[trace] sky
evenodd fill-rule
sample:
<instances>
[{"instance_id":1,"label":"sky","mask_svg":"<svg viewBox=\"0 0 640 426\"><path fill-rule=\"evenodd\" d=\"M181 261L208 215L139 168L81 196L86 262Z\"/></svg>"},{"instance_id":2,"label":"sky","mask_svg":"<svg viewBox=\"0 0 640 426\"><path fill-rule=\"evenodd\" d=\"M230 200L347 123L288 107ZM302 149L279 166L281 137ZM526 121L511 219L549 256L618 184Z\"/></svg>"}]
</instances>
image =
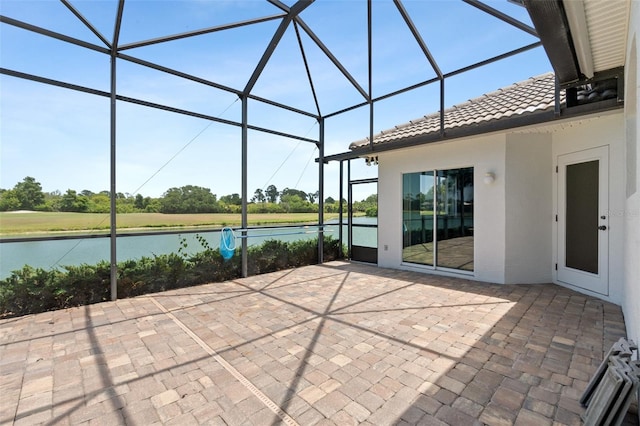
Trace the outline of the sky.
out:
<instances>
[{"instance_id":1,"label":"sky","mask_svg":"<svg viewBox=\"0 0 640 426\"><path fill-rule=\"evenodd\" d=\"M0 188L9 189L29 175L41 183L45 192L73 190L99 192L110 188L110 104L107 98L0 74ZM191 185L206 187L219 196L241 192L241 128L118 100L116 107L116 150L117 192L158 198L169 188ZM459 0L404 0L403 4L441 71L447 73L537 41L534 37ZM279 19L193 37L123 50L124 54L243 91L280 22ZM313 113L317 111L306 70L308 66L322 116L362 103L365 99L300 26L303 58L294 26L290 25L252 90L251 94ZM225 24L281 14L281 10L264 0L126 0L118 46ZM110 91L110 56L2 23L0 27L0 67L103 91ZM372 63L371 90L375 98L437 76L391 0L372 0ZM235 94L206 86L118 58L116 62L117 94L237 122L241 122L241 102ZM318 191L318 152L314 143L250 129L248 136L248 198L271 185L311 192ZM365 92L369 92L366 0L317 0L299 15ZM445 80L445 103L447 107L552 70L541 47ZM104 43L60 1L0 0L0 14L103 47ZM433 84L373 104L374 134L439 110L439 84ZM319 126L315 119L256 101L248 102L248 124L315 140L319 139ZM325 119L325 155L346 152L350 143L368 137L370 110L368 106ZM69 2L108 40L112 40L117 4L116 0L73 0ZM530 25L525 9L506 0L492 0L485 3ZM339 163L325 165L325 197L338 197ZM352 162L352 179L377 177L377 168L360 159ZM361 199L376 191L373 186L358 188L354 198Z\"/></svg>"}]
</instances>

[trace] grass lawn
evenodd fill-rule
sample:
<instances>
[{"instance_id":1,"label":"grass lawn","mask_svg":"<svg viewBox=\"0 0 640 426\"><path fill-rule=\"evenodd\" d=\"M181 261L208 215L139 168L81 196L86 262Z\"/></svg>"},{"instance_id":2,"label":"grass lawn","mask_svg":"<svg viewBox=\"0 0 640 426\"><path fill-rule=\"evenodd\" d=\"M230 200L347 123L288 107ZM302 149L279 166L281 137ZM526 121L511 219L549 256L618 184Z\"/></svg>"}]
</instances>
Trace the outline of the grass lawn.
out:
<instances>
[{"instance_id":1,"label":"grass lawn","mask_svg":"<svg viewBox=\"0 0 640 426\"><path fill-rule=\"evenodd\" d=\"M86 232L99 230L108 231L110 224L109 214L85 213L50 212L0 212L0 236L6 237L11 236L39 235L54 233L69 233ZM172 214L150 213L117 214L117 226L119 230L138 230L209 227L239 226L241 222L241 214ZM317 213L280 213L276 214L248 214L249 226L306 223L317 223L318 217ZM325 220L337 218L338 214L325 214Z\"/></svg>"}]
</instances>

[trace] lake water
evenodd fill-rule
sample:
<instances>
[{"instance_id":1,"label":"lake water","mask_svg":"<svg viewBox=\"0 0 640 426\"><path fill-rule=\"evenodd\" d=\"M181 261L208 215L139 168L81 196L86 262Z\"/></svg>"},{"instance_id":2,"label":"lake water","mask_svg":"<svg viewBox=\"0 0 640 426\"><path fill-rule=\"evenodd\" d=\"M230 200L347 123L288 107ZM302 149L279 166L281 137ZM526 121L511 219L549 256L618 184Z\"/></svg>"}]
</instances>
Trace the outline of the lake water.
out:
<instances>
[{"instance_id":1,"label":"lake water","mask_svg":"<svg viewBox=\"0 0 640 426\"><path fill-rule=\"evenodd\" d=\"M0 279L6 279L14 270L20 270L25 265L47 269L62 267L66 265L95 264L101 261L110 259L110 240L107 236L96 238L72 239L0 243ZM119 261L179 252L182 242L187 244L183 251L191 255L205 249L196 237L198 235L205 239L207 245L214 249L218 248L220 239L220 231L205 232L176 234L141 234L133 236L121 236L117 238L117 257ZM277 239L286 242L307 239L317 238L317 228L312 226L307 228L295 227L253 229L249 231L248 245L258 245L269 239ZM354 243L373 247L377 245L377 228L359 228L354 226ZM330 221L325 227L325 235L338 239L338 224L332 225ZM357 223L368 224L376 224L376 218L357 218ZM343 226L343 242L347 245L347 230ZM241 244L240 239L236 239L237 245Z\"/></svg>"}]
</instances>

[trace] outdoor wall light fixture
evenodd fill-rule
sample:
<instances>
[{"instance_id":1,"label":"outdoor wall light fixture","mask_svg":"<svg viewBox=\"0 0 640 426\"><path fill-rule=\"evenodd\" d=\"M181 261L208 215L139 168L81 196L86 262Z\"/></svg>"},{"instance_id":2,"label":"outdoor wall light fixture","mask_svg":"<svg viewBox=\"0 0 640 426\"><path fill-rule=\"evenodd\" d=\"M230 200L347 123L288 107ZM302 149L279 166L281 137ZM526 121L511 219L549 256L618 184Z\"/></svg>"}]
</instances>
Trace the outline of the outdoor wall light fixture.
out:
<instances>
[{"instance_id":1,"label":"outdoor wall light fixture","mask_svg":"<svg viewBox=\"0 0 640 426\"><path fill-rule=\"evenodd\" d=\"M378 158L377 156L373 156L369 157L369 156L365 158L366 165L369 166L374 165L378 165L379 163Z\"/></svg>"},{"instance_id":2,"label":"outdoor wall light fixture","mask_svg":"<svg viewBox=\"0 0 640 426\"><path fill-rule=\"evenodd\" d=\"M492 184L495 180L495 174L492 172L487 172L484 177L483 179L484 183L488 185Z\"/></svg>"}]
</instances>

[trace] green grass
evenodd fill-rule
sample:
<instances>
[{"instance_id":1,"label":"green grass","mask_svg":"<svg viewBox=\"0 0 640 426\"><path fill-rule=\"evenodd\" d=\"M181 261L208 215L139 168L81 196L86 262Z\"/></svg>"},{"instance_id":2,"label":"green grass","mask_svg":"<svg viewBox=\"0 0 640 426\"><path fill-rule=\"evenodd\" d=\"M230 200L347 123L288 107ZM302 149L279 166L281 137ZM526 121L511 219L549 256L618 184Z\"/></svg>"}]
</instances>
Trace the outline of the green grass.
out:
<instances>
[{"instance_id":1,"label":"green grass","mask_svg":"<svg viewBox=\"0 0 640 426\"><path fill-rule=\"evenodd\" d=\"M73 233L103 231L108 231L110 226L109 214L85 213L50 212L0 212L0 237L38 235L56 233ZM241 214L172 214L150 213L117 214L117 230L143 230L158 229L239 226L241 222ZM249 226L306 223L317 223L318 217L317 213L280 213L276 214L248 214ZM325 220L336 218L338 214L325 214Z\"/></svg>"}]
</instances>

